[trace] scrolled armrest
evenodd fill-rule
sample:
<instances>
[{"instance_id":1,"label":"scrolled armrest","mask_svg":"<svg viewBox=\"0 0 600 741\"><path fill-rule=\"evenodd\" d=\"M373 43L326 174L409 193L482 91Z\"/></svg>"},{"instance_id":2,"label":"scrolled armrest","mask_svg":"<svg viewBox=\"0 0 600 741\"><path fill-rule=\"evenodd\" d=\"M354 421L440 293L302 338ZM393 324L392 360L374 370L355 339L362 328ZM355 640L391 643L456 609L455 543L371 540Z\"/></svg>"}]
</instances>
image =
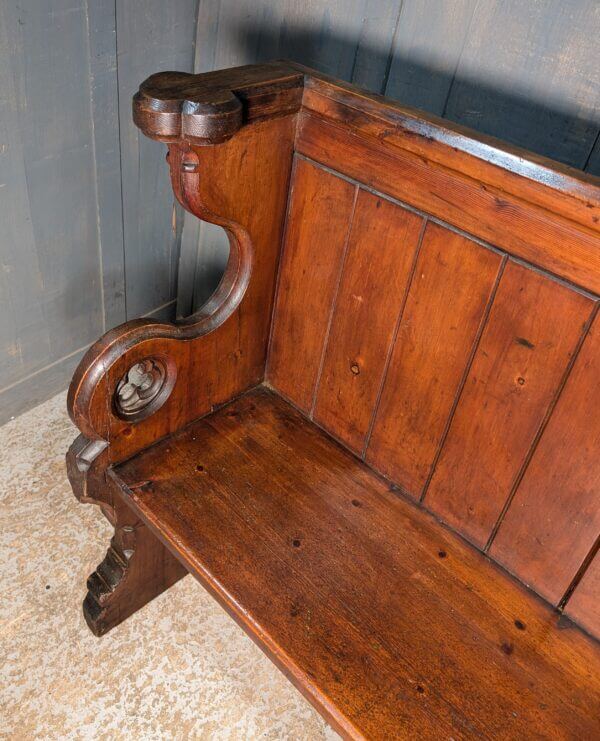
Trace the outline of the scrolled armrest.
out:
<instances>
[{"instance_id":1,"label":"scrolled armrest","mask_svg":"<svg viewBox=\"0 0 600 741\"><path fill-rule=\"evenodd\" d=\"M175 325L149 320L132 320L106 333L86 354L75 373L69 390L68 405L71 417L88 441L105 441L109 464L124 460L263 380L274 290L292 160L296 120L302 92L303 75L284 64L279 63L193 76L180 73L161 73L144 82L134 100L134 119L146 135L169 143L168 161L174 193L183 207L198 218L222 226L230 240L230 257L222 281L206 305L196 314Z\"/></svg>"}]
</instances>

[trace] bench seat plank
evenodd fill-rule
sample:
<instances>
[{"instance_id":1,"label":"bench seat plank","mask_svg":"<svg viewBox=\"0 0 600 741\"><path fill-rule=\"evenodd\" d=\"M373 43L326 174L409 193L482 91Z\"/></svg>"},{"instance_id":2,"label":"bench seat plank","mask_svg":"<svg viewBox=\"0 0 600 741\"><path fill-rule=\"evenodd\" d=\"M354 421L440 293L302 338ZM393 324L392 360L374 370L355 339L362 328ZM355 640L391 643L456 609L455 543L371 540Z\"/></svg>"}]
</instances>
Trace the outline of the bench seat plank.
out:
<instances>
[{"instance_id":1,"label":"bench seat plank","mask_svg":"<svg viewBox=\"0 0 600 741\"><path fill-rule=\"evenodd\" d=\"M600 735L600 646L423 510L400 497L390 485L275 394L262 386L110 471L128 503L211 592L337 730L347 737L493 738L594 738Z\"/></svg>"}]
</instances>

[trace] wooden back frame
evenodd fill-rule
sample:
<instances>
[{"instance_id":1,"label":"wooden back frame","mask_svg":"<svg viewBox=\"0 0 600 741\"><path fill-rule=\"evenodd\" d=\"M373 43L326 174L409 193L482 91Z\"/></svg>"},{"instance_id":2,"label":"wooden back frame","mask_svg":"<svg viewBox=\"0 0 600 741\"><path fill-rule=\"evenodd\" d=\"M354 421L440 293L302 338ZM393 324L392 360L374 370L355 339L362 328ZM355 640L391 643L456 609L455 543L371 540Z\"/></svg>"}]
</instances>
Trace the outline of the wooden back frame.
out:
<instances>
[{"instance_id":1,"label":"wooden back frame","mask_svg":"<svg viewBox=\"0 0 600 741\"><path fill-rule=\"evenodd\" d=\"M504 523L520 483L558 458L574 457L575 463L556 474L555 485L567 492L562 500L549 493L553 508L563 509L565 522L551 527L553 543L539 558L556 557L556 563L527 569L510 557L515 540L504 542L498 521L484 537L455 520L441 493L431 494L433 467L428 475L428 495L400 483L398 487L430 509L592 633L600 634L600 493L598 386L598 344L597 295L600 291L600 179L381 98L289 62L276 62L196 75L168 72L150 76L133 99L134 121L146 136L166 143L173 190L183 207L198 218L224 227L230 239L230 260L217 291L200 311L177 325L136 319L107 332L86 354L75 373L67 398L70 416L82 433L69 455L69 474L81 498L98 501L115 522L120 505L95 482L108 486L104 472L265 380L363 459L394 481L395 476L375 447L376 437L382 451L387 443L375 427L376 410L370 410L367 437L346 437L317 396L318 381L310 383L310 404L292 390L307 382L306 368L294 367L294 354L304 352L302 344L278 350L279 333L285 336L285 312L295 311L282 291L291 250L299 249L294 234L295 184L313 178L317 193L329 176L353 189L352 199L372 197L415 215L415 241L443 239L453 233L457 256L468 242L485 247L486 262L477 263L478 275L489 268L490 284L483 298L478 343L508 270L514 288L521 268L554 282L552 295L540 288L541 313L556 310L575 334L565 340L563 365L557 362L556 376L520 462L510 474L510 495L501 516ZM139 363L160 388L154 397L127 412L118 395ZM546 511L545 485L527 482L535 520ZM374 382L376 407L386 402L384 380ZM322 305L328 316L326 334L336 329L332 302ZM394 363L391 345L381 351L386 373ZM316 349L321 373L326 362L324 338ZM474 348L461 381L463 389L474 361ZM407 282L419 267L416 258L406 268ZM169 584L182 574L172 563ZM284 241L279 292L276 300L277 278ZM459 395L451 407L455 422ZM580 545L569 558L574 537ZM521 552L536 561L525 545ZM442 433L448 439L450 420Z\"/></svg>"}]
</instances>

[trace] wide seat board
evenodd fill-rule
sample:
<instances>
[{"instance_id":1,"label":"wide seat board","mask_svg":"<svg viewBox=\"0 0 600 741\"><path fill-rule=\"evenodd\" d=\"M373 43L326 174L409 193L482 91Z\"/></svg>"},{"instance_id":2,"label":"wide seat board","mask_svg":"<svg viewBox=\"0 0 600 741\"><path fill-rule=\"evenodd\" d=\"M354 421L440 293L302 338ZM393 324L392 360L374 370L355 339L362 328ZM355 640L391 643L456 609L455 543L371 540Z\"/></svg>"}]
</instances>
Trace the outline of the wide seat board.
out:
<instances>
[{"instance_id":1,"label":"wide seat board","mask_svg":"<svg viewBox=\"0 0 600 741\"><path fill-rule=\"evenodd\" d=\"M600 646L412 501L405 500L391 485L269 389L259 387L111 470L128 503L324 715L346 736L376 738L600 738Z\"/></svg>"}]
</instances>

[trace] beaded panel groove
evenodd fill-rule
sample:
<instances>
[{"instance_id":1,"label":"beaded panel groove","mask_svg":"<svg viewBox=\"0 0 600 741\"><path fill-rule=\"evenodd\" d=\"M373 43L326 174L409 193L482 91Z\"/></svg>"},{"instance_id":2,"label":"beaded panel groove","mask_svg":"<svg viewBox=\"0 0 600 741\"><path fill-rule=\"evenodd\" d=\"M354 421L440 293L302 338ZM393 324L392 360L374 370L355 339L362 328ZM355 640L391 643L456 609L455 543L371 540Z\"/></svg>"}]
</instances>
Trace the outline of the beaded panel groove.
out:
<instances>
[{"instance_id":1,"label":"beaded panel groove","mask_svg":"<svg viewBox=\"0 0 600 741\"><path fill-rule=\"evenodd\" d=\"M586 411L598 393L598 373L594 366L600 326L593 322L597 303L592 295L465 233L301 156L296 158L267 371L268 382L307 415L416 501L429 509L554 604L561 604L593 552L600 528L598 493L600 466L592 451L600 445L600 431L590 429ZM573 602L573 615L592 581L590 576ZM586 483L572 474L573 467L586 472ZM568 459L555 452L569 449Z\"/></svg>"}]
</instances>

